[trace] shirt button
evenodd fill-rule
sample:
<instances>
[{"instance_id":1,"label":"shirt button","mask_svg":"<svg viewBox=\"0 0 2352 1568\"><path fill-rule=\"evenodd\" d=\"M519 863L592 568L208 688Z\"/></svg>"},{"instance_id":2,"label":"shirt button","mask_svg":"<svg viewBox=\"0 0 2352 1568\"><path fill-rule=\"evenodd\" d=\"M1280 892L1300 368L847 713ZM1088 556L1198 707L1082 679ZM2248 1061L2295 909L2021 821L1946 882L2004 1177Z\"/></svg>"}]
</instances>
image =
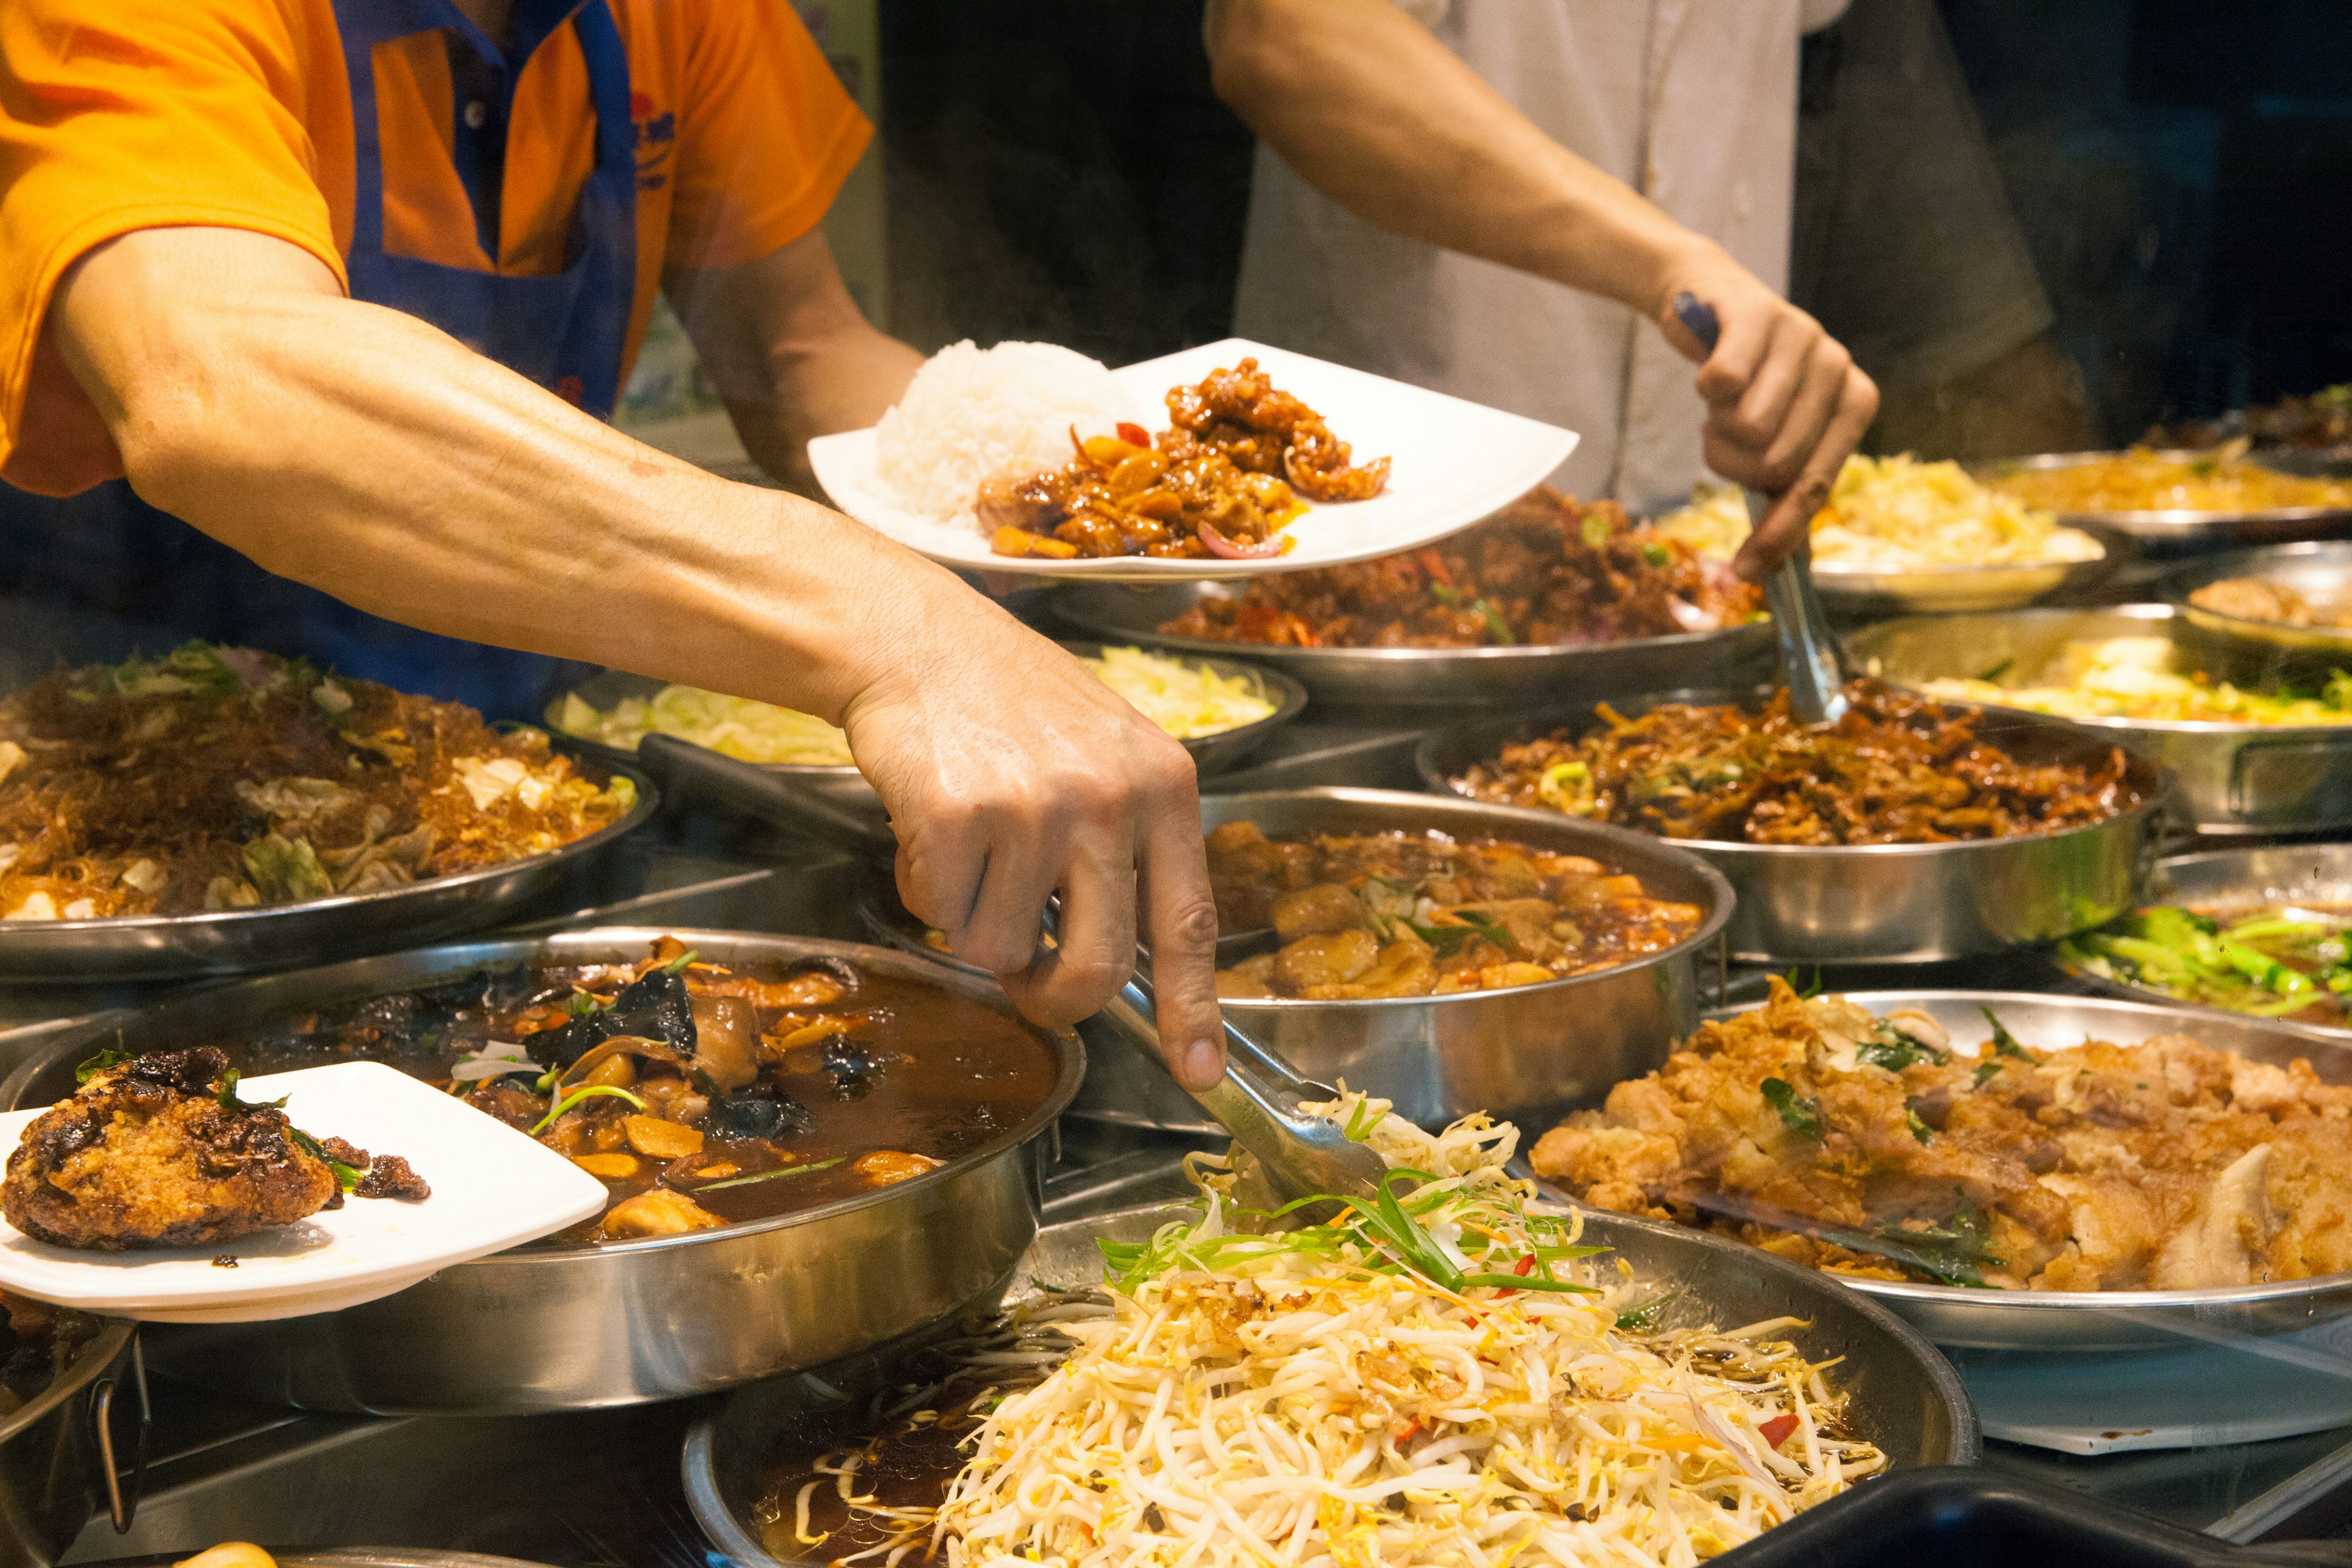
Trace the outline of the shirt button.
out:
<instances>
[{"instance_id":1,"label":"shirt button","mask_svg":"<svg viewBox=\"0 0 2352 1568\"><path fill-rule=\"evenodd\" d=\"M488 106L480 100L467 101L463 110L463 121L469 129L478 131L483 127L488 117Z\"/></svg>"}]
</instances>

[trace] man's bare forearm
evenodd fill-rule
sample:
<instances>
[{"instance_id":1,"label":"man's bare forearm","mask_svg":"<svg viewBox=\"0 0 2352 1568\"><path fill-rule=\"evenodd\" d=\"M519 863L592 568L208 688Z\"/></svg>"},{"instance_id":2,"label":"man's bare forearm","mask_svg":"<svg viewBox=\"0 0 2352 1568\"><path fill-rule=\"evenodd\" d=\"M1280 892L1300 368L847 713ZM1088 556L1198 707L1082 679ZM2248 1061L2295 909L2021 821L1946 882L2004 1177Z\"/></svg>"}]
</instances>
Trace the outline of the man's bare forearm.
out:
<instances>
[{"instance_id":1,"label":"man's bare forearm","mask_svg":"<svg viewBox=\"0 0 2352 1568\"><path fill-rule=\"evenodd\" d=\"M323 266L283 241L233 231L165 228L131 235L94 254L71 276L49 319L58 349L121 449L129 479L142 496L276 571L376 614L447 635L625 668L837 716L864 680L886 585L930 578L985 612L946 574L834 513L790 497L723 481L631 441L412 317L342 299Z\"/></svg>"},{"instance_id":2,"label":"man's bare forearm","mask_svg":"<svg viewBox=\"0 0 2352 1568\"><path fill-rule=\"evenodd\" d=\"M1368 221L1402 235L1523 269L1655 315L1673 260L1708 245L1628 187L1557 143L1390 0L1227 0L1211 40L1216 92L1308 182Z\"/></svg>"}]
</instances>

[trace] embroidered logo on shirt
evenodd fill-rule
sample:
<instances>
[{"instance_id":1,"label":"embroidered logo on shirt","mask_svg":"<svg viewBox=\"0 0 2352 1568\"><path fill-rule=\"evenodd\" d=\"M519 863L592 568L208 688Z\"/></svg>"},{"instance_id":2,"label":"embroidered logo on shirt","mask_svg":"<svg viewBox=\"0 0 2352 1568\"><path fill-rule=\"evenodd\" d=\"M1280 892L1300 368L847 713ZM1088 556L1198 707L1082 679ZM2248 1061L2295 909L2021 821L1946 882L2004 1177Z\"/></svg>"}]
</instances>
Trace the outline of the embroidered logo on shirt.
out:
<instances>
[{"instance_id":1,"label":"embroidered logo on shirt","mask_svg":"<svg viewBox=\"0 0 2352 1568\"><path fill-rule=\"evenodd\" d=\"M666 183L667 175L663 171L674 149L676 136L675 115L672 111L655 112L656 106L646 93L632 90L630 105L639 189L656 189Z\"/></svg>"}]
</instances>

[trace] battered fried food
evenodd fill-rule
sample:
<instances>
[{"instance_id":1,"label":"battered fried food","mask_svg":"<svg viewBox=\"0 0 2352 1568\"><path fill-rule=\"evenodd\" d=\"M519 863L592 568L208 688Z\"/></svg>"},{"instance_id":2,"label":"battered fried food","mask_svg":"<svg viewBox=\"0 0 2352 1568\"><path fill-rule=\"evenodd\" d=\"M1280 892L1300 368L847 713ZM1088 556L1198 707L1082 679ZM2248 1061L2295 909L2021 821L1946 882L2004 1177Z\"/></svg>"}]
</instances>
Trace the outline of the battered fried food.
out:
<instances>
[{"instance_id":1,"label":"battered fried food","mask_svg":"<svg viewBox=\"0 0 2352 1568\"><path fill-rule=\"evenodd\" d=\"M1765 1007L1700 1029L1657 1073L1616 1086L1601 1112L1581 1112L1546 1135L1530 1153L1536 1171L1590 1205L1717 1230L1818 1268L1871 1277L2046 1290L2181 1289L2291 1280L2352 1269L2352 1089L2324 1083L2302 1058L2284 1068L2235 1056L2179 1034L2125 1046L2094 1040L2057 1049L2032 1049L1997 1025L1974 1058L1955 1049L1933 1017L1899 1011L1879 1019L1840 996L1802 999L1776 978Z\"/></svg>"},{"instance_id":2,"label":"battered fried food","mask_svg":"<svg viewBox=\"0 0 2352 1568\"><path fill-rule=\"evenodd\" d=\"M100 1068L69 1099L35 1119L9 1160L0 1191L0 1211L20 1232L58 1246L100 1249L207 1245L300 1220L328 1205L340 1191L331 1164L308 1150L279 1110L246 1105L217 1087L227 1069L227 1058L216 1048L205 1047L143 1056Z\"/></svg>"}]
</instances>

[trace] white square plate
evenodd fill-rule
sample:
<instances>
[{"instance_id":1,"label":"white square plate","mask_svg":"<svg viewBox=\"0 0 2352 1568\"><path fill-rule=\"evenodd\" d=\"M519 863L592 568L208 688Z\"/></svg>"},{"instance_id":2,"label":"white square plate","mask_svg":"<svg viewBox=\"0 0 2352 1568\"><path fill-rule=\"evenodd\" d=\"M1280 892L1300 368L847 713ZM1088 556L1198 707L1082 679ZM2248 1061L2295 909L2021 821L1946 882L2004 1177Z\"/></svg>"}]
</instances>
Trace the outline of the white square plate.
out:
<instances>
[{"instance_id":1,"label":"white square plate","mask_svg":"<svg viewBox=\"0 0 2352 1568\"><path fill-rule=\"evenodd\" d=\"M340 1310L396 1292L446 1267L516 1246L593 1216L606 1204L607 1188L561 1154L452 1097L386 1065L357 1062L258 1077L240 1081L238 1094L250 1102L289 1097L284 1110L293 1124L317 1138L339 1137L374 1154L401 1154L431 1186L432 1196L419 1201L347 1197L343 1205L297 1223L203 1247L108 1252L66 1248L34 1240L0 1220L0 1288L89 1312L164 1322L253 1321ZM0 1114L0 1147L13 1152L38 1110ZM224 1254L238 1259L235 1269L214 1266Z\"/></svg>"},{"instance_id":2,"label":"white square plate","mask_svg":"<svg viewBox=\"0 0 2352 1568\"><path fill-rule=\"evenodd\" d=\"M1359 503L1316 503L1284 531L1297 543L1283 555L1246 561L1129 557L1062 561L995 555L986 535L971 527L940 523L899 509L875 472L875 432L868 429L818 437L810 443L811 464L828 495L845 513L942 564L967 570L1138 582L1223 579L1326 566L1388 555L1433 542L1491 514L1544 480L1574 450L1579 436L1558 427L1310 357L1234 338L1114 371L1156 432L1168 426L1165 398L1170 389L1254 355L1274 384L1320 412L1360 465L1387 455L1392 463L1383 492Z\"/></svg>"}]
</instances>

